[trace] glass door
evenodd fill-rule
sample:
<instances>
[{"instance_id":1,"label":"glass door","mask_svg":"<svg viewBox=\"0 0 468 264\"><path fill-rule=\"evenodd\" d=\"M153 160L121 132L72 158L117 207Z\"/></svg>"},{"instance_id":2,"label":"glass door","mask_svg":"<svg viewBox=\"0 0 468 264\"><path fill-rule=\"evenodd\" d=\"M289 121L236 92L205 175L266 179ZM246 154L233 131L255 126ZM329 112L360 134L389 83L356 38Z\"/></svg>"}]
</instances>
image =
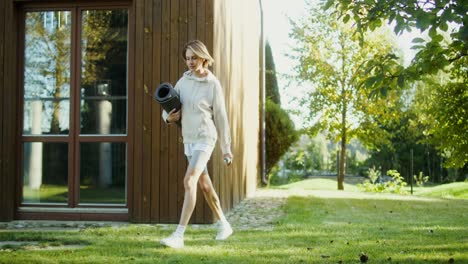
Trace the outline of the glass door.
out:
<instances>
[{"instance_id":1,"label":"glass door","mask_svg":"<svg viewBox=\"0 0 468 264\"><path fill-rule=\"evenodd\" d=\"M22 185L20 206L94 207L111 206L125 207L127 202L126 187L127 179L128 113L128 8L106 7L84 8L76 6L59 10L26 10L24 14L23 108L21 136L22 146L21 179Z\"/></svg>"},{"instance_id":2,"label":"glass door","mask_svg":"<svg viewBox=\"0 0 468 264\"><path fill-rule=\"evenodd\" d=\"M82 9L80 13L80 69L81 73L79 85L80 89L79 116L79 127L76 131L79 144L79 187L79 204L85 204L101 203L108 204L121 204L126 202L126 195L127 150L127 100L127 81L128 13L126 9L98 9L94 10Z\"/></svg>"},{"instance_id":3,"label":"glass door","mask_svg":"<svg viewBox=\"0 0 468 264\"><path fill-rule=\"evenodd\" d=\"M25 13L24 60L23 120L22 137L23 141L22 196L23 203L69 204L69 178L72 166L70 158L71 154L70 128L71 112L71 94L72 29L72 12L68 10L56 10L54 11L33 11Z\"/></svg>"}]
</instances>

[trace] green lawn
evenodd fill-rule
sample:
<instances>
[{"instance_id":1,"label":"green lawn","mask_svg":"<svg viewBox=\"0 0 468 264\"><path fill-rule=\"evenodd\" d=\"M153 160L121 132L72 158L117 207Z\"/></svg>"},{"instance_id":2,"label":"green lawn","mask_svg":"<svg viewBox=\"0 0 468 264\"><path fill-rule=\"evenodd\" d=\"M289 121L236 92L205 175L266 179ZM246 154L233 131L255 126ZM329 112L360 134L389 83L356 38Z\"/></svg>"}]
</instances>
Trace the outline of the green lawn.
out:
<instances>
[{"instance_id":1,"label":"green lawn","mask_svg":"<svg viewBox=\"0 0 468 264\"><path fill-rule=\"evenodd\" d=\"M170 234L171 230L163 229L159 226L134 224L117 228L108 227L84 229L80 231L37 231L17 232L0 230L0 241L40 241L39 247L81 244L83 248L47 250L31 250L26 247L16 246L8 246L0 252L0 263L360 263L360 254L364 252L369 259L368 263L450 263L451 258L456 263L468 263L468 199L445 199L405 195L363 193L356 190L340 192L335 190L336 181L324 179L315 179L297 183L277 190L292 193L304 191L301 187L311 190L296 196L289 196L284 208L285 216L277 220L273 231L257 231L253 230L237 231L227 242L214 241L215 229L211 227L194 229L190 227L186 234L186 247L181 250L163 248L158 244L159 239ZM444 187L428 187L428 194L435 195L431 190ZM426 192L424 188L418 191L421 195Z\"/></svg>"},{"instance_id":2,"label":"green lawn","mask_svg":"<svg viewBox=\"0 0 468 264\"><path fill-rule=\"evenodd\" d=\"M421 188L415 188L414 191L415 194L420 196L435 197L449 198L449 199L453 198L460 199L468 199L468 182L457 182L453 183Z\"/></svg>"},{"instance_id":3,"label":"green lawn","mask_svg":"<svg viewBox=\"0 0 468 264\"><path fill-rule=\"evenodd\" d=\"M276 189L287 190L336 190L337 186L336 177L313 177L315 178L308 179L301 181L279 186L273 186L272 188ZM350 177L346 178L345 177L344 188L347 191L360 191L356 185L358 183L362 183L363 178L357 177Z\"/></svg>"}]
</instances>

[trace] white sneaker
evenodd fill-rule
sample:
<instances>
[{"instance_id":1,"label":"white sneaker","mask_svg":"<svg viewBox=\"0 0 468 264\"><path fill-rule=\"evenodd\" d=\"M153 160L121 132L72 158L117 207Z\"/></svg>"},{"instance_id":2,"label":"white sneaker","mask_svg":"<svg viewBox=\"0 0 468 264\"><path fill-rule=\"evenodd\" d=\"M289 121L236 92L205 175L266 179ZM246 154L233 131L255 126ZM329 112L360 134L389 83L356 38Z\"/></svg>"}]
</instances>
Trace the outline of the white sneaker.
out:
<instances>
[{"instance_id":1,"label":"white sneaker","mask_svg":"<svg viewBox=\"0 0 468 264\"><path fill-rule=\"evenodd\" d=\"M183 236L181 236L175 233L172 234L172 235L166 238L161 240L160 243L168 247L175 248L183 248L184 246L184 241Z\"/></svg>"},{"instance_id":2,"label":"white sneaker","mask_svg":"<svg viewBox=\"0 0 468 264\"><path fill-rule=\"evenodd\" d=\"M228 238L228 237L232 235L233 231L229 223L220 223L218 233L216 237L216 240L224 240Z\"/></svg>"}]
</instances>

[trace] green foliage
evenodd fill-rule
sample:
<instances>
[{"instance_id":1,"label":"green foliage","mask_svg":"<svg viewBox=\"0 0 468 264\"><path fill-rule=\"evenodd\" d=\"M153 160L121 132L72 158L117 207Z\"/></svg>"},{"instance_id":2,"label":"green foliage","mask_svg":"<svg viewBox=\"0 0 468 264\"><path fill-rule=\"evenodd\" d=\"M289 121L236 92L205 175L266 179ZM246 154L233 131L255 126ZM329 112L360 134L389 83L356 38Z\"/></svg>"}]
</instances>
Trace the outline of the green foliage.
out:
<instances>
[{"instance_id":1,"label":"green foliage","mask_svg":"<svg viewBox=\"0 0 468 264\"><path fill-rule=\"evenodd\" d=\"M369 168L368 173L368 175L369 179L366 179L362 184L358 184L358 187L362 189L367 192L382 192L386 189L385 188L384 184L377 182L379 179L381 175L380 170L376 170L374 166L373 168Z\"/></svg>"},{"instance_id":2,"label":"green foliage","mask_svg":"<svg viewBox=\"0 0 468 264\"><path fill-rule=\"evenodd\" d=\"M431 176L432 181L436 182L440 182L442 178L440 167L441 161L440 155L438 155L434 145L429 142L429 137L424 132L425 127L420 122L420 116L415 109L416 105L413 102L409 103L404 103L405 99L414 97L409 90L401 96L394 108L385 110L395 116L391 118L384 116L378 118L369 120L370 128L365 131L370 131L359 137L368 137L365 141L369 149L370 158L365 162L369 166L374 166L381 167L383 172L392 168L401 171L410 181L411 156L410 154L413 150L413 167L415 171L422 171L426 174ZM376 136L370 132L373 124L379 126L381 133L387 139L382 141L382 136Z\"/></svg>"},{"instance_id":3,"label":"green foliage","mask_svg":"<svg viewBox=\"0 0 468 264\"><path fill-rule=\"evenodd\" d=\"M331 8L333 6L337 8L343 21L351 17L356 21L356 28L362 42L365 38L368 30L374 31L386 22L395 24L394 32L398 34L407 31L417 30L428 32L429 40L418 38L413 39L413 46L418 52L410 65L406 68L397 67L392 70L381 66L381 72L365 80L366 85L382 86L385 82L390 82L396 80L400 84L421 80L426 83L428 78L433 78L442 74L448 75L443 81L429 88L433 92L428 92L430 100L424 102L427 106L423 112L422 124L426 126L424 133L431 138L429 142L436 146L440 154L446 158L444 166L454 168L464 168L468 162L468 120L467 116L468 102L468 15L467 17L468 7L465 0L457 0L423 1L415 0L335 1L327 0L327 7Z\"/></svg>"},{"instance_id":4,"label":"green foliage","mask_svg":"<svg viewBox=\"0 0 468 264\"><path fill-rule=\"evenodd\" d=\"M429 178L429 176L424 176L423 172L420 172L419 175L414 175L414 181L415 181L417 186L422 186L426 183L428 182Z\"/></svg>"},{"instance_id":5,"label":"green foliage","mask_svg":"<svg viewBox=\"0 0 468 264\"><path fill-rule=\"evenodd\" d=\"M404 193L406 192L402 189L408 184L404 181L404 179L397 170L390 170L386 172L388 173L387 174L392 177L392 181L387 181L385 184L385 189L393 193Z\"/></svg>"},{"instance_id":6,"label":"green foliage","mask_svg":"<svg viewBox=\"0 0 468 264\"><path fill-rule=\"evenodd\" d=\"M423 132L430 137L428 140L442 153L445 159L445 167L460 168L468 164L468 88L465 83L460 82L450 81L447 74L440 73L437 75L424 77L422 81L417 83L417 92L416 96L415 107L420 117L418 120L424 129Z\"/></svg>"},{"instance_id":7,"label":"green foliage","mask_svg":"<svg viewBox=\"0 0 468 264\"><path fill-rule=\"evenodd\" d=\"M265 49L266 78L265 80L266 92L265 113L266 139L265 137L266 149L266 174L269 175L274 167L283 155L298 138L298 134L295 130L293 123L286 111L281 108L280 103L280 96L278 86L274 61L269 43L267 41Z\"/></svg>"},{"instance_id":8,"label":"green foliage","mask_svg":"<svg viewBox=\"0 0 468 264\"><path fill-rule=\"evenodd\" d=\"M294 143L284 157L284 168L292 170L299 170L307 172L308 171L325 169L324 158L329 155L324 142L318 142L309 138L309 137L305 135L301 135L298 141Z\"/></svg>"},{"instance_id":9,"label":"green foliage","mask_svg":"<svg viewBox=\"0 0 468 264\"><path fill-rule=\"evenodd\" d=\"M281 177L283 176L279 175L283 173L279 170L274 172L270 173L269 181L269 185L272 186L276 186L293 183L298 182L304 180L304 175L301 173L295 171L289 172L285 176L287 177Z\"/></svg>"},{"instance_id":10,"label":"green foliage","mask_svg":"<svg viewBox=\"0 0 468 264\"><path fill-rule=\"evenodd\" d=\"M278 162L283 155L298 138L297 132L295 131L294 124L286 112L278 105L267 98L265 107L266 117L266 162L266 172L269 174L274 165Z\"/></svg>"},{"instance_id":11,"label":"green foliage","mask_svg":"<svg viewBox=\"0 0 468 264\"><path fill-rule=\"evenodd\" d=\"M370 183L375 184L380 177L381 175L380 170L376 170L375 167L368 169L368 175L370 182Z\"/></svg>"},{"instance_id":12,"label":"green foliage","mask_svg":"<svg viewBox=\"0 0 468 264\"><path fill-rule=\"evenodd\" d=\"M365 180L362 184L358 184L358 187L367 192L384 192L397 193L401 194L405 192L403 188L407 185L403 178L397 170L390 170L386 172L392 179L384 182L378 181L381 177L381 172L373 167L368 170L368 175L369 179Z\"/></svg>"},{"instance_id":13,"label":"green foliage","mask_svg":"<svg viewBox=\"0 0 468 264\"><path fill-rule=\"evenodd\" d=\"M272 53L272 50L270 45L268 41L265 46L265 80L266 98L279 105L281 105L281 103L278 85L276 73L276 69Z\"/></svg>"},{"instance_id":14,"label":"green foliage","mask_svg":"<svg viewBox=\"0 0 468 264\"><path fill-rule=\"evenodd\" d=\"M339 9L342 20L346 20L349 16L353 17L356 23L356 28L362 39L368 29L372 31L382 26L384 22L395 23L394 33L401 34L404 30L409 32L415 29L422 31L428 31L431 40L427 42L425 40L418 38L413 41L415 48L420 50L408 71L405 73L407 77L418 79L424 74L431 74L443 69L447 66L459 63L467 60L468 27L467 18L468 6L465 0L440 0L436 1L402 0L351 1L345 0L337 1L327 0L327 6L330 7L334 5ZM444 42L446 37L450 38L449 43Z\"/></svg>"},{"instance_id":15,"label":"green foliage","mask_svg":"<svg viewBox=\"0 0 468 264\"><path fill-rule=\"evenodd\" d=\"M384 75L375 75L379 73L385 74L389 71L397 71L401 69L394 53L394 41L389 38L388 31L383 30L370 34L364 43L360 43L359 37L355 33L353 18L347 19L346 23L339 20L337 14L331 10L323 10L314 3L308 3L308 16L291 22L293 28L290 36L297 42L290 57L298 62L295 68L297 80L313 84L310 93L300 100L300 104L307 107L309 111L303 114L308 128L308 133L313 136L320 131L326 131L330 139L342 142L341 156L345 157L346 145L351 138L358 136L365 140L365 136L385 140L387 136L382 133L377 123L371 121L383 116L392 116L384 110L392 106L398 97L394 92L384 99L373 96L377 93L386 93L399 84L397 80L387 81L385 85L381 85ZM340 158L340 164L339 179L343 179L345 158Z\"/></svg>"}]
</instances>

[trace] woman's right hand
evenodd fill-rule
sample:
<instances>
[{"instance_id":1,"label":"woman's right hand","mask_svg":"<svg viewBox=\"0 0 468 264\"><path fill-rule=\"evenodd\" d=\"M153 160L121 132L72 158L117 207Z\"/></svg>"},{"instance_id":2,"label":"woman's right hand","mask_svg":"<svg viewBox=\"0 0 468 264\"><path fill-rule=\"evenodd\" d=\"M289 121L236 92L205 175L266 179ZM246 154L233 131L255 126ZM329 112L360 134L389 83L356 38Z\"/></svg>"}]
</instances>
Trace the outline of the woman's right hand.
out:
<instances>
[{"instance_id":1,"label":"woman's right hand","mask_svg":"<svg viewBox=\"0 0 468 264\"><path fill-rule=\"evenodd\" d=\"M175 108L171 110L168 115L167 120L168 123L173 123L179 121L181 116L181 112L179 108L178 112Z\"/></svg>"}]
</instances>

